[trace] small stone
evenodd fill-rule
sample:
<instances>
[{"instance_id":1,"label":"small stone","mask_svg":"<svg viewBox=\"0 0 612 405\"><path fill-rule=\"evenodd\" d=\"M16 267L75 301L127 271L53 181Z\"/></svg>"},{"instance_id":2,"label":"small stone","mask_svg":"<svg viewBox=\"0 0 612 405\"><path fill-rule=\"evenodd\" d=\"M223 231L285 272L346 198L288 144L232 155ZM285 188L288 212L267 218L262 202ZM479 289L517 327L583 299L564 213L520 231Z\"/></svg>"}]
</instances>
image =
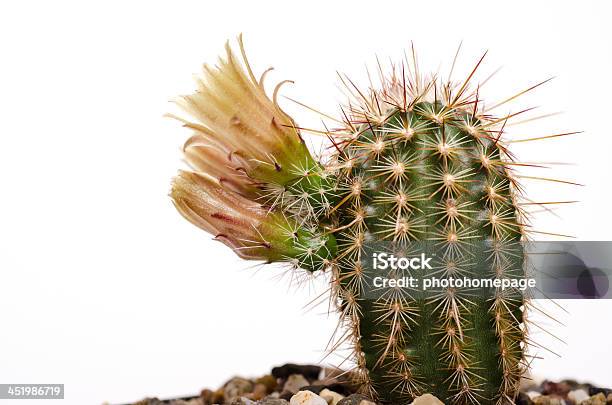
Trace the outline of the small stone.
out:
<instances>
[{"instance_id":1,"label":"small stone","mask_svg":"<svg viewBox=\"0 0 612 405\"><path fill-rule=\"evenodd\" d=\"M181 399L171 400L168 405L202 405L203 403L201 399L202 398L194 398L190 399Z\"/></svg>"},{"instance_id":2,"label":"small stone","mask_svg":"<svg viewBox=\"0 0 612 405\"><path fill-rule=\"evenodd\" d=\"M279 399L280 397L280 393L278 392L274 392L270 394L265 398L263 399Z\"/></svg>"},{"instance_id":3,"label":"small stone","mask_svg":"<svg viewBox=\"0 0 612 405\"><path fill-rule=\"evenodd\" d=\"M609 393L607 397L607 405L612 405L612 393Z\"/></svg>"},{"instance_id":4,"label":"small stone","mask_svg":"<svg viewBox=\"0 0 612 405\"><path fill-rule=\"evenodd\" d=\"M606 396L601 392L597 393L599 394L594 395L587 399L581 402L580 405L606 405Z\"/></svg>"},{"instance_id":5,"label":"small stone","mask_svg":"<svg viewBox=\"0 0 612 405\"><path fill-rule=\"evenodd\" d=\"M292 374L300 374L306 378L312 380L317 380L321 371L321 367L312 365L298 365L289 363L279 367L274 367L272 370L272 374L275 378L279 378L283 379L288 378Z\"/></svg>"},{"instance_id":6,"label":"small stone","mask_svg":"<svg viewBox=\"0 0 612 405\"><path fill-rule=\"evenodd\" d=\"M265 385L268 393L273 393L276 388L278 384L277 379L273 376L269 374L267 374L255 380L256 383Z\"/></svg>"},{"instance_id":7,"label":"small stone","mask_svg":"<svg viewBox=\"0 0 612 405\"><path fill-rule=\"evenodd\" d=\"M273 397L272 396L268 396L258 403L258 405L289 405L289 403L287 400Z\"/></svg>"},{"instance_id":8,"label":"small stone","mask_svg":"<svg viewBox=\"0 0 612 405\"><path fill-rule=\"evenodd\" d=\"M345 397L344 396L338 393L325 388L326 389L321 390L319 394L321 397L327 401L328 405L337 405L339 401L343 399Z\"/></svg>"},{"instance_id":9,"label":"small stone","mask_svg":"<svg viewBox=\"0 0 612 405\"><path fill-rule=\"evenodd\" d=\"M571 389L569 385L563 382L558 383L552 382L547 380L542 383L542 395L550 395L554 396L565 397Z\"/></svg>"},{"instance_id":10,"label":"small stone","mask_svg":"<svg viewBox=\"0 0 612 405\"><path fill-rule=\"evenodd\" d=\"M318 395L320 395L320 392L328 387L325 385L315 384L317 385L308 385L300 388L300 391L308 390Z\"/></svg>"},{"instance_id":11,"label":"small stone","mask_svg":"<svg viewBox=\"0 0 612 405\"><path fill-rule=\"evenodd\" d=\"M339 405L376 405L375 403L365 396L360 394L352 394L341 400L336 404Z\"/></svg>"},{"instance_id":12,"label":"small stone","mask_svg":"<svg viewBox=\"0 0 612 405\"><path fill-rule=\"evenodd\" d=\"M529 396L525 393L520 391L515 400L515 405L531 405L534 403L533 402Z\"/></svg>"},{"instance_id":13,"label":"small stone","mask_svg":"<svg viewBox=\"0 0 612 405\"><path fill-rule=\"evenodd\" d=\"M200 393L200 398L202 399L202 403L205 405L210 405L214 404L214 393L212 390L208 389L203 389Z\"/></svg>"},{"instance_id":14,"label":"small stone","mask_svg":"<svg viewBox=\"0 0 612 405\"><path fill-rule=\"evenodd\" d=\"M157 398L146 398L134 404L135 405L164 405L162 401Z\"/></svg>"},{"instance_id":15,"label":"small stone","mask_svg":"<svg viewBox=\"0 0 612 405\"><path fill-rule=\"evenodd\" d=\"M263 399L266 395L268 391L267 392L267 388L264 384L258 383L254 385L253 392L252 392L246 395L246 397L252 400L256 400L257 401Z\"/></svg>"},{"instance_id":16,"label":"small stone","mask_svg":"<svg viewBox=\"0 0 612 405\"><path fill-rule=\"evenodd\" d=\"M326 401L321 397L309 391L300 391L292 397L290 401L290 405L328 405Z\"/></svg>"},{"instance_id":17,"label":"small stone","mask_svg":"<svg viewBox=\"0 0 612 405\"><path fill-rule=\"evenodd\" d=\"M436 397L431 394L425 394L418 397L416 397L412 403L412 405L443 405L445 404Z\"/></svg>"},{"instance_id":18,"label":"small stone","mask_svg":"<svg viewBox=\"0 0 612 405\"><path fill-rule=\"evenodd\" d=\"M561 382L569 386L571 390L574 390L580 387L577 381L572 379L566 379Z\"/></svg>"},{"instance_id":19,"label":"small stone","mask_svg":"<svg viewBox=\"0 0 612 405\"><path fill-rule=\"evenodd\" d=\"M296 394L301 388L309 385L309 381L301 374L291 374L287 379L283 387L283 391L287 391L293 393L291 394Z\"/></svg>"},{"instance_id":20,"label":"small stone","mask_svg":"<svg viewBox=\"0 0 612 405\"><path fill-rule=\"evenodd\" d=\"M570 385L562 381L562 382L557 383L547 380L542 383L542 394L547 395L553 395L565 398L572 388L571 389Z\"/></svg>"},{"instance_id":21,"label":"small stone","mask_svg":"<svg viewBox=\"0 0 612 405\"><path fill-rule=\"evenodd\" d=\"M253 388L252 382L246 379L239 377L234 377L225 384L223 388L224 390L224 398L226 403L232 403L233 400L251 392L252 392Z\"/></svg>"},{"instance_id":22,"label":"small stone","mask_svg":"<svg viewBox=\"0 0 612 405\"><path fill-rule=\"evenodd\" d=\"M578 404L579 404L583 401L589 398L589 396L586 390L582 389L577 389L579 390L574 390L569 392L567 396L568 400L573 401L573 403Z\"/></svg>"},{"instance_id":23,"label":"small stone","mask_svg":"<svg viewBox=\"0 0 612 405\"><path fill-rule=\"evenodd\" d=\"M346 397L355 393L359 391L359 386L352 382L340 382L332 380L317 380L309 387L315 387L314 389L321 387L319 391L325 388L330 389L328 390L333 391ZM308 389L307 387L302 389Z\"/></svg>"},{"instance_id":24,"label":"small stone","mask_svg":"<svg viewBox=\"0 0 612 405\"><path fill-rule=\"evenodd\" d=\"M606 396L610 393L612 392L612 390L598 387L590 386L589 389L589 395L592 396L593 396L599 393L603 393L605 397Z\"/></svg>"},{"instance_id":25,"label":"small stone","mask_svg":"<svg viewBox=\"0 0 612 405\"><path fill-rule=\"evenodd\" d=\"M532 399L535 405L565 405L565 401L557 397L554 397L545 395L541 395Z\"/></svg>"},{"instance_id":26,"label":"small stone","mask_svg":"<svg viewBox=\"0 0 612 405\"><path fill-rule=\"evenodd\" d=\"M237 397L239 398L235 398L231 403L231 405L255 405L257 404L253 401L245 397Z\"/></svg>"},{"instance_id":27,"label":"small stone","mask_svg":"<svg viewBox=\"0 0 612 405\"><path fill-rule=\"evenodd\" d=\"M527 394L529 397L529 398L533 400L537 397L541 396L542 394L540 392L534 391L528 391Z\"/></svg>"}]
</instances>

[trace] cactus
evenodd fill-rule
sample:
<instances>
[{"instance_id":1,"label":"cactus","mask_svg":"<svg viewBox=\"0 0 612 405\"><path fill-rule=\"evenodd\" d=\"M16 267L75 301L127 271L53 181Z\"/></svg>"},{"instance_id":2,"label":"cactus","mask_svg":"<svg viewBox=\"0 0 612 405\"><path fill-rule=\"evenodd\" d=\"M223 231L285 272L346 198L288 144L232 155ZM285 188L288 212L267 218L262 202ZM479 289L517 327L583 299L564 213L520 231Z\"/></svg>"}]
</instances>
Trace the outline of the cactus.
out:
<instances>
[{"instance_id":1,"label":"cactus","mask_svg":"<svg viewBox=\"0 0 612 405\"><path fill-rule=\"evenodd\" d=\"M271 98L264 89L265 73L256 79L239 38L241 61L226 44L226 55L216 67L204 66L197 93L179 98L176 102L196 120L180 120L195 133L184 145L184 154L193 171L179 173L170 195L181 214L247 259L287 263L297 270L330 275L331 295L345 333L337 341L351 343L356 375L364 391L386 403L403 404L424 393L431 393L448 403L513 403L526 362L525 298L520 294L467 295L450 287L429 298L395 288L373 294L371 278L383 273L366 266L368 243L385 242L394 249L406 251L417 243L429 242L444 250L443 266L435 271L444 276L471 274L516 278L524 274L524 258L520 242L525 241L528 229L525 214L519 202L521 189L513 172L513 157L503 136L505 124L517 113L497 118L489 115L471 81L481 59L466 80L456 83L422 75L415 60L382 74L380 88L362 91L347 78L341 78L351 96L338 119L332 118L339 127L319 132L329 137L330 153L316 160L307 148L297 124L279 106L276 99L282 82L275 87ZM487 249L479 249L475 241L481 241Z\"/></svg>"}]
</instances>

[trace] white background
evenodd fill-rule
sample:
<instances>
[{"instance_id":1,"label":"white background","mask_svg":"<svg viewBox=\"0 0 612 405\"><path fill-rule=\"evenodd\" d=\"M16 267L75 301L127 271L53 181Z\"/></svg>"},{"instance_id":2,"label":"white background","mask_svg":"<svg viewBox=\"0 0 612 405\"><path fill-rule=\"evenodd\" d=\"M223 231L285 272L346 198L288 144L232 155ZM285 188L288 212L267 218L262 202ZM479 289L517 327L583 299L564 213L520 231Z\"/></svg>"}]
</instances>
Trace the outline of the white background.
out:
<instances>
[{"instance_id":1,"label":"white background","mask_svg":"<svg viewBox=\"0 0 612 405\"><path fill-rule=\"evenodd\" d=\"M294 289L272 269L251 270L224 247L179 217L167 196L170 178L181 166L179 148L188 133L162 114L174 110L168 99L193 90L192 75L223 52L224 42L242 32L255 71L275 65L274 80L293 78L297 83L283 92L334 115L342 98L336 86L336 69L363 80L365 63L373 64L375 56L400 58L413 40L422 57L424 71L449 64L461 39L464 47L455 71L462 78L485 49L490 50L483 68L484 75L504 66L482 95L493 102L551 76L557 77L516 106L539 105L541 113L564 111L562 115L512 128L516 138L582 129L584 134L517 147L521 160L576 162L576 166L558 166L545 172L587 184L581 188L542 182L526 183L533 200L579 199L582 203L556 211L563 219L544 213L535 218L535 229L572 234L583 240L609 240L611 159L610 108L611 30L604 1L424 2L296 2L112 1L3 1L0 11L0 383L66 383L66 404L94 404L137 400L146 395L170 396L194 393L204 386L215 387L233 374L258 375L283 362L318 362L335 324L335 315L327 316L324 306L308 311L303 307L325 289L321 283ZM551 378L573 377L611 386L610 301L561 303L570 314L558 313L567 327L548 326L568 344L559 344L539 333L533 337L549 344L561 358L540 350L545 359L533 363L534 374ZM302 125L320 127L319 118L285 100L281 101Z\"/></svg>"}]
</instances>

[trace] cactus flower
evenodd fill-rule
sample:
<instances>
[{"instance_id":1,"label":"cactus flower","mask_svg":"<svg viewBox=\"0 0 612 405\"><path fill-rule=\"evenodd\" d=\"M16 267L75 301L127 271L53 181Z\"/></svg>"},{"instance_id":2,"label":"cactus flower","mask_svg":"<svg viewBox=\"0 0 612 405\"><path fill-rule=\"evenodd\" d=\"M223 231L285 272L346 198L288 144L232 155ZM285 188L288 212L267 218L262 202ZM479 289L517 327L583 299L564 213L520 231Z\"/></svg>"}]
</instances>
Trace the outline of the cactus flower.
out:
<instances>
[{"instance_id":1,"label":"cactus flower","mask_svg":"<svg viewBox=\"0 0 612 405\"><path fill-rule=\"evenodd\" d=\"M176 100L178 105L197 121L182 120L185 126L195 130L198 144L207 146L194 148L191 141L186 147L187 155L190 160L207 164L205 170L218 177L224 177L224 169L230 178L237 170L245 174L251 184L271 183L279 185L283 185L295 178L293 171L296 162L313 168L317 165L312 157L292 119L281 110L276 100L278 90L285 81L278 84L274 90L273 99L269 98L264 89L264 79L267 71L257 80L252 71L244 52L241 39L242 64L227 44L225 58L220 58L217 66L204 65L201 76L197 78L198 90L193 94L180 97ZM213 162L220 164L217 168L209 169Z\"/></svg>"}]
</instances>

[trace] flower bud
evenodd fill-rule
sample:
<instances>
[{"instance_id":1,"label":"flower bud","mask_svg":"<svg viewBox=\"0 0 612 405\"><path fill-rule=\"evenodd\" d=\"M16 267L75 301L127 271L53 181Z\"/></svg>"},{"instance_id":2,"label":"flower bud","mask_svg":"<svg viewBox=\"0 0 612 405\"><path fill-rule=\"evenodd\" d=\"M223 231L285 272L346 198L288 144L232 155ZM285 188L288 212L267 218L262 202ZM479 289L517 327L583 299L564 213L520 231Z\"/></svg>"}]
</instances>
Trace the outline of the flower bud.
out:
<instances>
[{"instance_id":1,"label":"flower bud","mask_svg":"<svg viewBox=\"0 0 612 405\"><path fill-rule=\"evenodd\" d=\"M243 259L274 261L297 261L296 265L313 271L321 269L326 265L336 250L335 240L332 235L326 236L314 231L300 227L297 223L278 212L273 212L232 190L225 188L218 179L206 174L181 171L174 180L171 192L171 197L179 212L193 224L214 235L216 239L233 249Z\"/></svg>"}]
</instances>

